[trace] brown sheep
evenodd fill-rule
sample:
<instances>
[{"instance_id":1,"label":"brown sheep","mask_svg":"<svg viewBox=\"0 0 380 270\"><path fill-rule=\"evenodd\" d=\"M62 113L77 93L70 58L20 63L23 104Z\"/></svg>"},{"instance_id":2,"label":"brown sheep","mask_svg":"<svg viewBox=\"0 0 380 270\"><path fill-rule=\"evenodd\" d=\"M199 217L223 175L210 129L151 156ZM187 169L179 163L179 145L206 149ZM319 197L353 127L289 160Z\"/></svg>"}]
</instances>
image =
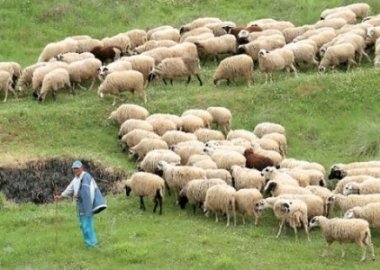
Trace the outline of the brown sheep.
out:
<instances>
[{"instance_id":1,"label":"brown sheep","mask_svg":"<svg viewBox=\"0 0 380 270\"><path fill-rule=\"evenodd\" d=\"M95 57L104 63L109 61L112 62L120 58L122 51L119 47L113 46L107 47L97 46L90 51Z\"/></svg>"},{"instance_id":2,"label":"brown sheep","mask_svg":"<svg viewBox=\"0 0 380 270\"><path fill-rule=\"evenodd\" d=\"M255 153L251 147L250 149L246 149L244 152L244 156L246 159L246 167L250 168L254 168L260 171L269 166L274 166L274 162L270 159L266 157Z\"/></svg>"}]
</instances>

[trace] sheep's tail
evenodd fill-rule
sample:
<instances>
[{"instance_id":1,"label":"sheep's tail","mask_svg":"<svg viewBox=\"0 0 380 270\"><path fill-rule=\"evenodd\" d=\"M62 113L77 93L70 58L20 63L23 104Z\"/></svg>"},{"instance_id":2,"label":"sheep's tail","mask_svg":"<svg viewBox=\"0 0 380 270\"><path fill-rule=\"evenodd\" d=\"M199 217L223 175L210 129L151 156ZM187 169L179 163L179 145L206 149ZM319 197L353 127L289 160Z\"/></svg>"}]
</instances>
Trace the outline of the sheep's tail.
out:
<instances>
[{"instance_id":1,"label":"sheep's tail","mask_svg":"<svg viewBox=\"0 0 380 270\"><path fill-rule=\"evenodd\" d=\"M362 240L363 244L364 244L368 246L372 245L371 236L370 228L369 230L368 228L365 232L364 236Z\"/></svg>"}]
</instances>

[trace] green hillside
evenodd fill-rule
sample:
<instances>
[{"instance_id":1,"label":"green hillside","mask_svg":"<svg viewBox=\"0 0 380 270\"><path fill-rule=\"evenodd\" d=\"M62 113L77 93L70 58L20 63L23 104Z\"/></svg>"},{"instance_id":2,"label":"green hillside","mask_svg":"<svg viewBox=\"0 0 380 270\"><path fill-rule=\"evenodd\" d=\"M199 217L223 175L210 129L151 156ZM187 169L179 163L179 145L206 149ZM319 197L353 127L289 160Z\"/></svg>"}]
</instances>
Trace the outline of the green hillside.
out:
<instances>
[{"instance_id":1,"label":"green hillside","mask_svg":"<svg viewBox=\"0 0 380 270\"><path fill-rule=\"evenodd\" d=\"M67 202L58 205L16 205L2 198L0 202L0 269L247 269L336 269L341 268L358 269L364 266L368 269L379 269L380 263L368 261L359 265L360 247L350 245L345 259L340 259L339 244L333 244L333 253L324 258L320 257L325 244L318 229L312 232L312 242L308 242L303 232L299 233L299 242L295 241L293 233L289 228L276 240L277 221L267 211L259 227L255 227L251 219L246 227L240 224L235 228L225 228L224 220L218 224L199 213L194 216L189 209L181 212L174 204L174 198L168 196L164 203L164 215L158 216L151 213L152 204L146 201L149 211L141 212L138 208L138 198L133 196L125 200L125 194L108 195L109 210L96 217L96 229L101 243L95 251L84 250L73 203ZM166 86L159 80L149 87L147 109L152 113L180 113L191 108L206 108L212 105L227 106L233 114L232 129L243 128L252 130L257 123L264 121L280 123L286 128L288 141L288 157L318 162L327 168L334 163L380 159L380 71L364 59L362 64L349 72L341 71L319 75L315 69L301 69L297 78L290 74L275 72L273 84L264 84L265 76L258 70L254 71L255 84L249 88L242 82L216 87L212 84L212 76L217 64L209 62L202 68L201 76L206 85L200 88L194 79L187 87L184 81L175 81L173 86ZM17 61L24 67L36 62L39 54L47 43L59 40L71 35L86 34L96 38L101 38L136 28L146 29L156 26L167 24L177 27L198 17L214 16L244 25L254 19L267 17L291 21L297 25L312 23L318 20L320 12L325 8L347 4L354 1L292 1L288 0L272 1L218 1L214 0L194 1L159 0L155 1L94 0L28 1L0 1L0 61ZM135 171L135 166L121 150L117 140L118 127L106 120L113 107L111 98L99 99L94 91L79 91L75 97L59 91L56 102L50 96L41 105L31 99L31 91L16 100L10 95L7 103L0 104L0 164L22 162L33 158L67 156L91 159L129 171ZM125 102L143 105L142 97L124 94ZM372 7L371 14L380 14L380 1L365 1ZM376 253L380 244L380 234L373 229L373 237ZM0 91L0 101L5 96Z\"/></svg>"}]
</instances>

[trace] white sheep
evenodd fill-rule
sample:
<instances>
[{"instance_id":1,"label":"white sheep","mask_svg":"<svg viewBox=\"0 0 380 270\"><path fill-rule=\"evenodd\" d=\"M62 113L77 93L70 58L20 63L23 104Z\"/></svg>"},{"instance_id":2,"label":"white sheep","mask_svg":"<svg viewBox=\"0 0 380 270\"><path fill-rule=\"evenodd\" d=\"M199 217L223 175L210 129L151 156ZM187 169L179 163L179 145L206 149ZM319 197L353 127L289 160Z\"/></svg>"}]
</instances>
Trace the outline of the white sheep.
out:
<instances>
[{"instance_id":1,"label":"white sheep","mask_svg":"<svg viewBox=\"0 0 380 270\"><path fill-rule=\"evenodd\" d=\"M42 66L35 69L34 70L32 74L32 89L33 89L36 94L41 86L43 80L46 75L47 74L51 71L58 68L67 68L68 66L68 64L63 62L52 62Z\"/></svg>"},{"instance_id":2,"label":"white sheep","mask_svg":"<svg viewBox=\"0 0 380 270\"><path fill-rule=\"evenodd\" d=\"M246 160L244 156L244 155L238 153L234 151L228 150L217 150L210 148L205 148L204 150L216 163L219 169L224 169L229 170L233 167L231 166L237 165L241 167L245 167Z\"/></svg>"},{"instance_id":3,"label":"white sheep","mask_svg":"<svg viewBox=\"0 0 380 270\"><path fill-rule=\"evenodd\" d=\"M206 175L208 179L217 178L221 179L227 183L228 185L232 186L232 177L229 171L224 169L206 169Z\"/></svg>"},{"instance_id":4,"label":"white sheep","mask_svg":"<svg viewBox=\"0 0 380 270\"><path fill-rule=\"evenodd\" d=\"M340 29L342 27L347 24L346 20L342 18L331 18L333 19L325 20L321 20L317 22L312 26L317 29L324 28Z\"/></svg>"},{"instance_id":5,"label":"white sheep","mask_svg":"<svg viewBox=\"0 0 380 270\"><path fill-rule=\"evenodd\" d=\"M194 163L192 166L200 168L207 170L208 169L216 169L218 168L216 163L211 159L203 159L205 160L200 160Z\"/></svg>"},{"instance_id":6,"label":"white sheep","mask_svg":"<svg viewBox=\"0 0 380 270\"><path fill-rule=\"evenodd\" d=\"M255 217L255 225L257 226L261 215L260 212L256 211L255 206L257 202L263 198L263 197L259 190L258 190L254 188L245 188L236 191L235 196L236 210L237 212L242 214L243 225L244 223L245 225L245 215L247 214L248 216Z\"/></svg>"},{"instance_id":7,"label":"white sheep","mask_svg":"<svg viewBox=\"0 0 380 270\"><path fill-rule=\"evenodd\" d=\"M73 94L74 94L71 83L70 82L70 78L69 74L67 70L63 68L58 68L53 70L46 75L43 80L41 90L37 100L41 101L45 100L47 94L51 91L52 91L53 98L55 99L56 94L57 90L64 88L69 88Z\"/></svg>"},{"instance_id":8,"label":"white sheep","mask_svg":"<svg viewBox=\"0 0 380 270\"><path fill-rule=\"evenodd\" d=\"M230 217L232 213L234 220L234 224L236 227L236 220L235 199L235 195L236 191L233 187L226 185L216 185L209 188L206 193L206 196L203 208L207 216L209 212L215 212L215 221L218 222L218 210L227 215L227 228L230 224Z\"/></svg>"},{"instance_id":9,"label":"white sheep","mask_svg":"<svg viewBox=\"0 0 380 270\"><path fill-rule=\"evenodd\" d=\"M115 47L120 48L121 52L124 53L128 52L131 46L131 41L128 35L124 33L120 33L118 34L110 37L106 37L101 40L101 43L102 41L104 47Z\"/></svg>"},{"instance_id":10,"label":"white sheep","mask_svg":"<svg viewBox=\"0 0 380 270\"><path fill-rule=\"evenodd\" d=\"M194 134L176 130L171 130L162 135L162 139L167 142L170 148L180 142L188 141L192 141L197 140L197 138Z\"/></svg>"},{"instance_id":11,"label":"white sheep","mask_svg":"<svg viewBox=\"0 0 380 270\"><path fill-rule=\"evenodd\" d=\"M145 120L148 122L152 125L154 132L160 136L164 135L167 131L177 130L177 126L175 122L170 119L169 119L162 115L164 114L152 114Z\"/></svg>"},{"instance_id":12,"label":"white sheep","mask_svg":"<svg viewBox=\"0 0 380 270\"><path fill-rule=\"evenodd\" d=\"M152 57L145 55L137 55L128 57L123 57L119 60L130 62L132 66L132 69L138 71L142 73L144 77L144 80L147 80L150 72L152 71L155 65L155 61Z\"/></svg>"},{"instance_id":13,"label":"white sheep","mask_svg":"<svg viewBox=\"0 0 380 270\"><path fill-rule=\"evenodd\" d=\"M178 29L171 28L167 28L165 29L157 30L151 34L149 40L172 40L176 42L179 42L180 40L180 33Z\"/></svg>"},{"instance_id":14,"label":"white sheep","mask_svg":"<svg viewBox=\"0 0 380 270\"><path fill-rule=\"evenodd\" d=\"M188 115L184 116L181 116L182 122L183 120L182 130L186 132L190 132L193 133L198 129L203 128L205 127L203 119L197 116L193 115Z\"/></svg>"},{"instance_id":15,"label":"white sheep","mask_svg":"<svg viewBox=\"0 0 380 270\"><path fill-rule=\"evenodd\" d=\"M294 55L291 49L280 48L282 49L277 49L270 52L265 50L260 50L258 56L259 54L259 66L260 70L266 74L266 81L267 83L269 78L273 82L272 75L273 71L276 70L288 69L292 69L296 77L297 75L297 70L294 65Z\"/></svg>"},{"instance_id":16,"label":"white sheep","mask_svg":"<svg viewBox=\"0 0 380 270\"><path fill-rule=\"evenodd\" d=\"M114 96L113 105L117 104L116 103L116 97L120 97L120 92L124 91L137 92L143 95L145 105L147 101L146 94L144 90L144 79L142 73L132 70L129 71L122 71L114 72L107 76L105 80L100 84L98 91L98 95L102 98L108 93Z\"/></svg>"},{"instance_id":17,"label":"white sheep","mask_svg":"<svg viewBox=\"0 0 380 270\"><path fill-rule=\"evenodd\" d=\"M57 59L55 60L65 62L68 64L73 63L71 62L79 61L90 58L94 58L95 57L92 53L88 52L80 53L70 52L68 53L62 53L55 56L54 59Z\"/></svg>"},{"instance_id":18,"label":"white sheep","mask_svg":"<svg viewBox=\"0 0 380 270\"><path fill-rule=\"evenodd\" d=\"M223 140L224 138L224 137L223 133L217 130L208 129L204 128L202 128L195 131L194 134L197 138L197 140L198 140L204 143L208 142L210 140Z\"/></svg>"},{"instance_id":19,"label":"white sheep","mask_svg":"<svg viewBox=\"0 0 380 270\"><path fill-rule=\"evenodd\" d=\"M291 158L287 158L282 161L281 160L280 167L283 168L290 168L288 169L297 168L295 167L308 170L309 169L313 169L321 171L323 174L324 176L326 173L325 168L320 164L315 162L311 162L302 160L298 160Z\"/></svg>"},{"instance_id":20,"label":"white sheep","mask_svg":"<svg viewBox=\"0 0 380 270\"><path fill-rule=\"evenodd\" d=\"M236 190L252 188L254 188L260 191L264 188L265 183L265 179L258 170L245 168L240 167L240 166L235 165L231 167L232 184Z\"/></svg>"},{"instance_id":21,"label":"white sheep","mask_svg":"<svg viewBox=\"0 0 380 270\"><path fill-rule=\"evenodd\" d=\"M338 182L336 185L334 190L333 193L338 194L338 193L343 194L344 186L349 183L355 182L359 183L363 182L368 179L373 179L373 177L368 175L356 175L352 176L348 176L344 177L340 180Z\"/></svg>"},{"instance_id":22,"label":"white sheep","mask_svg":"<svg viewBox=\"0 0 380 270\"><path fill-rule=\"evenodd\" d=\"M118 60L116 61L111 63L106 66L101 66L98 71L98 78L101 82L104 81L105 77L109 74L116 71L122 71L131 70L132 68L132 66L130 62Z\"/></svg>"},{"instance_id":23,"label":"white sheep","mask_svg":"<svg viewBox=\"0 0 380 270\"><path fill-rule=\"evenodd\" d=\"M168 149L168 146L166 142L161 139L159 139L143 138L138 144L134 146L129 149L130 157L137 157L137 161L139 161L143 159L147 153L153 150L163 149L166 150Z\"/></svg>"},{"instance_id":24,"label":"white sheep","mask_svg":"<svg viewBox=\"0 0 380 270\"><path fill-rule=\"evenodd\" d=\"M102 65L101 61L95 58L89 58L82 60L73 62L68 65L67 69L69 73L70 77L70 80L74 89L75 89L75 85L79 85L83 90L83 87L81 87L80 83L87 80L92 80L92 82L89 88L90 91L94 85L98 75L98 71Z\"/></svg>"},{"instance_id":25,"label":"white sheep","mask_svg":"<svg viewBox=\"0 0 380 270\"><path fill-rule=\"evenodd\" d=\"M32 80L33 72L38 68L46 65L48 63L44 62L40 62L26 67L27 68L24 68L19 79L17 83L17 90L22 93L23 92L25 91L26 87L30 86L32 82Z\"/></svg>"},{"instance_id":26,"label":"white sheep","mask_svg":"<svg viewBox=\"0 0 380 270\"><path fill-rule=\"evenodd\" d=\"M262 122L258 124L257 124L254 129L253 132L256 136L260 138L267 134L276 132L277 133L284 134L285 136L286 132L285 128L281 125L276 123L270 122Z\"/></svg>"},{"instance_id":27,"label":"white sheep","mask_svg":"<svg viewBox=\"0 0 380 270\"><path fill-rule=\"evenodd\" d=\"M219 63L218 55L223 54L233 54L236 52L236 48L237 42L235 36L228 34L218 37L211 38L204 40L199 41L194 43L197 47L198 51L198 54L207 57L214 57Z\"/></svg>"},{"instance_id":28,"label":"white sheep","mask_svg":"<svg viewBox=\"0 0 380 270\"><path fill-rule=\"evenodd\" d=\"M132 50L139 46L143 44L147 41L147 32L141 29L134 29L123 33L128 36L130 40L130 45L129 50Z\"/></svg>"},{"instance_id":29,"label":"white sheep","mask_svg":"<svg viewBox=\"0 0 380 270\"><path fill-rule=\"evenodd\" d=\"M234 56L228 57L221 61L214 73L213 78L213 82L216 86L220 80L226 80L228 84L235 79L242 77L246 80L249 88L251 82L254 83L254 80L252 75L253 69L253 62L252 58L246 55L238 55Z\"/></svg>"},{"instance_id":30,"label":"white sheep","mask_svg":"<svg viewBox=\"0 0 380 270\"><path fill-rule=\"evenodd\" d=\"M181 164L185 165L188 161L191 156L195 154L202 154L203 152L204 144L201 142L196 140L194 141L185 141L178 143L174 146L172 148L174 152L178 154L181 158Z\"/></svg>"},{"instance_id":31,"label":"white sheep","mask_svg":"<svg viewBox=\"0 0 380 270\"><path fill-rule=\"evenodd\" d=\"M281 171L277 170L276 167L270 166L268 166L261 171L261 175L263 178L265 182L271 181L275 182L279 184L282 184L294 186L301 186L298 180L294 178L290 175Z\"/></svg>"},{"instance_id":32,"label":"white sheep","mask_svg":"<svg viewBox=\"0 0 380 270\"><path fill-rule=\"evenodd\" d=\"M253 141L257 139L257 136L253 133L247 130L243 129L238 129L234 130L230 130L228 134L227 135L227 140L233 140L231 139L241 138L245 139L249 141Z\"/></svg>"},{"instance_id":33,"label":"white sheep","mask_svg":"<svg viewBox=\"0 0 380 270\"><path fill-rule=\"evenodd\" d=\"M180 205L181 209L185 209L187 203L193 206L193 213L195 214L197 206L201 207L206 197L206 193L209 188L215 185L226 185L226 183L221 179L214 178L216 179L194 179L188 182L181 190L179 194L178 201L179 206Z\"/></svg>"},{"instance_id":34,"label":"white sheep","mask_svg":"<svg viewBox=\"0 0 380 270\"><path fill-rule=\"evenodd\" d=\"M301 42L291 43L286 45L285 48L287 48L291 49L294 55L295 61L295 63L299 65L305 63L309 65L315 65L317 68L319 64L316 58L316 51L314 46L308 43L300 41Z\"/></svg>"},{"instance_id":35,"label":"white sheep","mask_svg":"<svg viewBox=\"0 0 380 270\"><path fill-rule=\"evenodd\" d=\"M261 138L266 138L271 139L275 141L279 144L280 153L282 157L286 157L285 156L287 152L287 140L286 135L276 132L270 132L272 133L268 133L262 136Z\"/></svg>"},{"instance_id":36,"label":"white sheep","mask_svg":"<svg viewBox=\"0 0 380 270\"><path fill-rule=\"evenodd\" d=\"M169 163L174 164L180 164L181 159L179 155L170 150L164 150L161 149L157 150L153 150L147 153L144 158L140 163L137 168L141 171L150 172L150 173L154 173L158 170L157 169L158 162L163 160Z\"/></svg>"},{"instance_id":37,"label":"white sheep","mask_svg":"<svg viewBox=\"0 0 380 270\"><path fill-rule=\"evenodd\" d=\"M230 130L232 122L232 115L230 110L224 107L217 107L211 106L213 107L208 107L207 110L212 116L213 118L213 123L214 123L219 127L221 128L225 135Z\"/></svg>"},{"instance_id":38,"label":"white sheep","mask_svg":"<svg viewBox=\"0 0 380 270\"><path fill-rule=\"evenodd\" d=\"M140 209L144 210L146 209L144 203L143 197L148 196L155 203L154 206L153 211L155 214L157 206L159 207L159 214L162 215L162 201L164 197L165 182L162 178L156 175L150 173L140 172L135 172L131 177L131 178L126 181L126 185L125 187L126 191L126 195L129 196L131 191L140 197Z\"/></svg>"},{"instance_id":39,"label":"white sheep","mask_svg":"<svg viewBox=\"0 0 380 270\"><path fill-rule=\"evenodd\" d=\"M291 185L281 184L271 180L266 185L264 189L264 193L266 194L270 194L271 196L276 197L283 194L303 194L307 195L308 194L312 194L312 192L302 187Z\"/></svg>"},{"instance_id":40,"label":"white sheep","mask_svg":"<svg viewBox=\"0 0 380 270\"><path fill-rule=\"evenodd\" d=\"M205 127L210 128L212 123L213 119L212 115L206 110L200 109L189 109L185 111L184 111L181 116L194 115L199 117L203 120L204 124Z\"/></svg>"},{"instance_id":41,"label":"white sheep","mask_svg":"<svg viewBox=\"0 0 380 270\"><path fill-rule=\"evenodd\" d=\"M147 33L147 37L148 41L150 40L151 36L154 32L159 31L165 29L172 29L175 27L168 25L164 25L156 27L155 27L148 30Z\"/></svg>"},{"instance_id":42,"label":"white sheep","mask_svg":"<svg viewBox=\"0 0 380 270\"><path fill-rule=\"evenodd\" d=\"M124 121L120 127L118 135L119 139L121 139L121 137L135 129L141 129L153 132L153 126L148 122L144 120L136 119L129 119L125 121Z\"/></svg>"},{"instance_id":43,"label":"white sheep","mask_svg":"<svg viewBox=\"0 0 380 270\"><path fill-rule=\"evenodd\" d=\"M311 194L284 194L279 196L275 197L275 199L288 199L292 200L295 199L303 201L307 206L307 213L308 219L310 219L315 216L324 215L324 204L323 199L317 195ZM267 198L268 201L271 198Z\"/></svg>"},{"instance_id":44,"label":"white sheep","mask_svg":"<svg viewBox=\"0 0 380 270\"><path fill-rule=\"evenodd\" d=\"M307 186L306 189L310 190L313 194L319 196L323 201L324 206L324 210L322 215L329 217L332 213L332 209L333 211L334 207L335 200L331 200L330 198L332 197L333 193L332 191L325 187L318 186L314 185L309 185L311 186Z\"/></svg>"},{"instance_id":45,"label":"white sheep","mask_svg":"<svg viewBox=\"0 0 380 270\"><path fill-rule=\"evenodd\" d=\"M115 110L111 112L108 118L110 120L114 121L120 125L125 121L129 119L137 119L144 120L149 116L149 112L144 107L134 104L122 104Z\"/></svg>"},{"instance_id":46,"label":"white sheep","mask_svg":"<svg viewBox=\"0 0 380 270\"><path fill-rule=\"evenodd\" d=\"M207 33L212 34L213 37L212 30L206 27L197 27L199 28L195 28L181 35L180 42L185 42L188 37L192 37Z\"/></svg>"},{"instance_id":47,"label":"white sheep","mask_svg":"<svg viewBox=\"0 0 380 270\"><path fill-rule=\"evenodd\" d=\"M131 148L138 144L141 140L145 138L154 139L160 139L160 136L155 133L154 132L142 129L135 129L122 136L120 143L121 146L123 151L127 149L127 148Z\"/></svg>"},{"instance_id":48,"label":"white sheep","mask_svg":"<svg viewBox=\"0 0 380 270\"><path fill-rule=\"evenodd\" d=\"M352 24L356 23L356 15L354 12L347 8L347 9L342 10L334 12L328 15L323 19L328 20L329 20L337 18L341 18L345 20L346 22L347 23Z\"/></svg>"},{"instance_id":49,"label":"white sheep","mask_svg":"<svg viewBox=\"0 0 380 270\"><path fill-rule=\"evenodd\" d=\"M214 23L218 23L222 22L219 18L213 17L202 17L196 19L191 22L180 27L180 33L182 34L186 32L190 31L196 28L201 27L207 24Z\"/></svg>"},{"instance_id":50,"label":"white sheep","mask_svg":"<svg viewBox=\"0 0 380 270\"><path fill-rule=\"evenodd\" d=\"M212 38L216 36L212 33L209 32L205 33L197 35L191 36L187 36L184 40L184 42L188 42L193 43L197 42L211 38Z\"/></svg>"},{"instance_id":51,"label":"white sheep","mask_svg":"<svg viewBox=\"0 0 380 270\"><path fill-rule=\"evenodd\" d=\"M44 62L48 61L55 56L61 53L74 52L76 52L78 47L78 42L72 38L68 38L60 41L47 44L43 50L38 58L38 62Z\"/></svg>"},{"instance_id":52,"label":"white sheep","mask_svg":"<svg viewBox=\"0 0 380 270\"><path fill-rule=\"evenodd\" d=\"M334 164L330 167L329 178L330 179L335 179L333 178L340 179L346 176L345 170L346 171L354 169L377 168L380 168L380 161L369 161L365 162L354 162L345 164L341 163Z\"/></svg>"},{"instance_id":53,"label":"white sheep","mask_svg":"<svg viewBox=\"0 0 380 270\"><path fill-rule=\"evenodd\" d=\"M347 219L337 218L329 219L323 216L316 216L310 221L309 226L311 228L316 227L320 227L323 235L327 243L327 247L324 251L322 256L326 255L328 251L328 247L335 241L338 241L340 243L355 243L359 245L362 249L363 253L361 259L363 262L366 258L367 248L369 247L372 252L372 259L375 260L374 248L371 239L371 234L368 222L362 219ZM346 250L342 249L342 257L346 256L345 255L345 251Z\"/></svg>"},{"instance_id":54,"label":"white sheep","mask_svg":"<svg viewBox=\"0 0 380 270\"><path fill-rule=\"evenodd\" d=\"M171 47L177 44L179 44L178 43L172 40L150 40L137 47L133 50L132 54L140 54L146 51L147 51L160 47Z\"/></svg>"},{"instance_id":55,"label":"white sheep","mask_svg":"<svg viewBox=\"0 0 380 270\"><path fill-rule=\"evenodd\" d=\"M370 203L364 206L359 207L361 206L354 207L346 211L345 215L344 213L344 218L348 218L350 219L355 218L359 218L364 219L368 221L370 225L378 229L380 229L380 210L379 212L380 206L380 202L376 202L378 203Z\"/></svg>"},{"instance_id":56,"label":"white sheep","mask_svg":"<svg viewBox=\"0 0 380 270\"><path fill-rule=\"evenodd\" d=\"M7 101L8 91L10 91L15 95L13 96L17 97L16 93L13 88L12 85L12 77L10 73L9 72L0 70L0 92L1 90L5 92L5 97L3 101L4 102L6 102Z\"/></svg>"},{"instance_id":57,"label":"white sheep","mask_svg":"<svg viewBox=\"0 0 380 270\"><path fill-rule=\"evenodd\" d=\"M372 178L364 181L360 183L354 182L349 183L344 186L343 193L344 195L357 194L369 194L380 193L380 179L376 178Z\"/></svg>"},{"instance_id":58,"label":"white sheep","mask_svg":"<svg viewBox=\"0 0 380 270\"><path fill-rule=\"evenodd\" d=\"M88 38L86 39L82 39L76 40L77 42L77 48L76 52L79 53L83 53L92 51L95 47L101 47L103 46L103 42L100 41L100 40L92 38Z\"/></svg>"},{"instance_id":59,"label":"white sheep","mask_svg":"<svg viewBox=\"0 0 380 270\"><path fill-rule=\"evenodd\" d=\"M351 65L357 65L356 61L354 60L355 58L355 49L353 45L349 43L341 43L343 44L338 44L327 48L326 52L323 57L318 68L319 72L325 72L327 68L331 66L332 70L333 69L338 65L342 63L348 62L347 68L347 72L350 69Z\"/></svg>"},{"instance_id":60,"label":"white sheep","mask_svg":"<svg viewBox=\"0 0 380 270\"><path fill-rule=\"evenodd\" d=\"M165 47L158 47L151 50L143 52L140 56L148 56L154 59L154 64L157 65L161 63L164 59L174 57L173 55L173 51L171 49L172 47L169 48ZM150 69L149 73L151 71Z\"/></svg>"},{"instance_id":61,"label":"white sheep","mask_svg":"<svg viewBox=\"0 0 380 270\"><path fill-rule=\"evenodd\" d=\"M355 194L347 196L340 194L334 194L332 200L334 200L338 204L343 214L347 211L347 210L356 206L362 206L375 202L380 202L380 194L375 194L355 195Z\"/></svg>"}]
</instances>

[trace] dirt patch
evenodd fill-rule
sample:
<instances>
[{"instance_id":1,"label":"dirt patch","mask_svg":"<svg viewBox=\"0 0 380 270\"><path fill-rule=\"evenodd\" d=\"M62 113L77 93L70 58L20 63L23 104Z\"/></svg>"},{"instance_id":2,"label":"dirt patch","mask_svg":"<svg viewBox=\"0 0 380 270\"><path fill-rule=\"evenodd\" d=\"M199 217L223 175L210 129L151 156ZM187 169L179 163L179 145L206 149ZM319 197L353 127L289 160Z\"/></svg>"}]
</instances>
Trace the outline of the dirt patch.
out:
<instances>
[{"instance_id":1,"label":"dirt patch","mask_svg":"<svg viewBox=\"0 0 380 270\"><path fill-rule=\"evenodd\" d=\"M71 167L72 162L77 158L66 158L53 158L32 160L22 164L16 164L0 166L0 189L8 199L20 203L32 202L38 204L48 203L53 201L53 197L54 193L61 193L71 181L73 178L73 173ZM95 179L98 185L103 193L114 193L119 191L119 185L123 178L126 178L127 173L119 169L105 166L99 162L83 159L81 159L84 167Z\"/></svg>"}]
</instances>

